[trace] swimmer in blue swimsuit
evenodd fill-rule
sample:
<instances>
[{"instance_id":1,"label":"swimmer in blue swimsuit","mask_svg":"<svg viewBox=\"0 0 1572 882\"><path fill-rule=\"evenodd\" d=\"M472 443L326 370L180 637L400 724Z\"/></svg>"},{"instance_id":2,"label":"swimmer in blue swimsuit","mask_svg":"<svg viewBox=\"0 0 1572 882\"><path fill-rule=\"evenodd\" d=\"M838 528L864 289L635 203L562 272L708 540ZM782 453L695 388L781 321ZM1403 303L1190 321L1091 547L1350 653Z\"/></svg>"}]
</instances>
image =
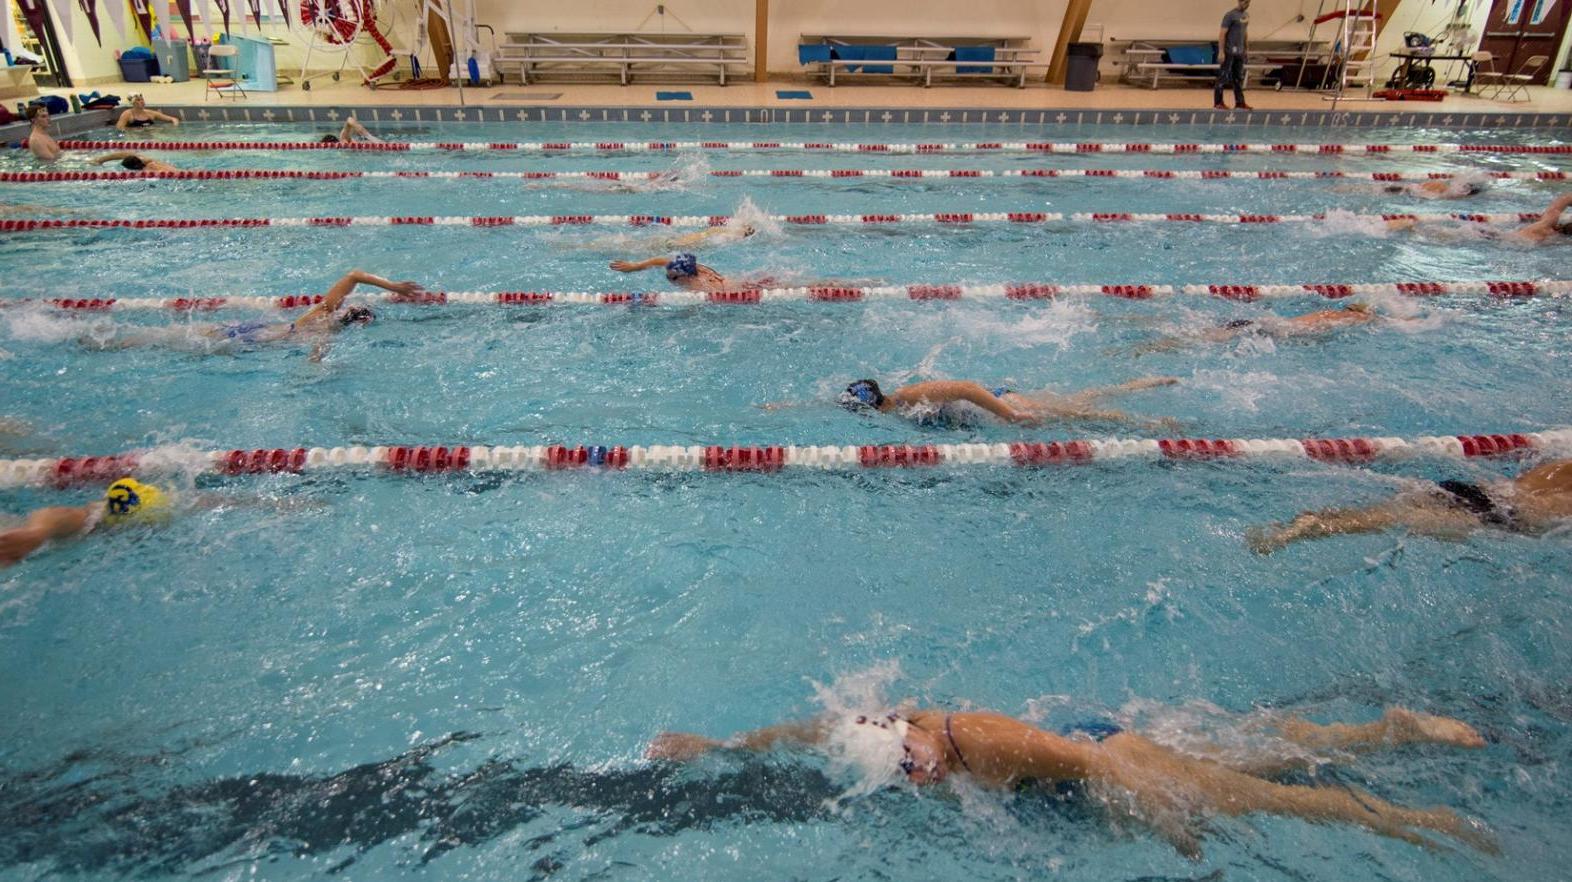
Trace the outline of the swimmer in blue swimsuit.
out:
<instances>
[{"instance_id":1,"label":"swimmer in blue swimsuit","mask_svg":"<svg viewBox=\"0 0 1572 882\"><path fill-rule=\"evenodd\" d=\"M1294 542L1340 535L1379 532L1396 528L1439 539L1461 541L1482 528L1525 534L1541 533L1572 518L1572 460L1552 460L1526 471L1514 479L1492 482L1484 486L1452 479L1433 484L1426 482L1385 501L1366 507L1303 512L1286 524L1276 524L1249 530L1246 539L1251 550L1263 554L1273 553Z\"/></svg>"},{"instance_id":2,"label":"swimmer in blue swimsuit","mask_svg":"<svg viewBox=\"0 0 1572 882\"><path fill-rule=\"evenodd\" d=\"M1309 752L1342 755L1423 743L1479 749L1485 742L1474 729L1461 721L1395 708L1373 723L1319 725L1293 717L1274 724L1278 738L1294 749L1289 756L1239 758L1222 749L1183 752L1114 725L1079 726L1062 735L995 712L948 712L928 709L818 719L769 727L718 740L695 734L664 733L653 740L646 753L651 759L684 762L718 749L765 751L794 746L826 749L863 771L858 791L866 793L887 784L933 785L955 774L983 786L1009 789L1028 781L1047 786L1077 781L1124 813L1132 809L1186 856L1199 859L1202 828L1209 816L1263 813L1352 824L1411 842L1429 844L1419 830L1442 833L1487 851L1495 847L1488 837L1449 809L1411 810L1347 788L1286 785L1263 777L1306 770Z\"/></svg>"},{"instance_id":3,"label":"swimmer in blue swimsuit","mask_svg":"<svg viewBox=\"0 0 1572 882\"><path fill-rule=\"evenodd\" d=\"M1149 420L1098 406L1101 399L1178 383L1173 377L1148 377L1113 386L1090 389L1067 395L1046 390L1024 393L1005 387L989 388L975 382L948 380L920 382L885 393L874 379L863 379L850 384L838 399L842 406L853 411L897 412L922 420L938 419L942 422L965 422L966 409L978 410L1009 423L1039 425L1047 422L1082 421L1123 423L1159 427L1172 425L1172 420Z\"/></svg>"},{"instance_id":4,"label":"swimmer in blue swimsuit","mask_svg":"<svg viewBox=\"0 0 1572 882\"><path fill-rule=\"evenodd\" d=\"M376 316L371 309L363 305L345 306L344 302L358 284L370 284L404 297L423 293L422 285L412 281L395 282L355 269L344 276L329 289L322 302L312 307L291 322L255 320L223 324L179 325L157 328L118 328L116 334L105 341L85 336L80 341L85 347L101 349L118 349L142 346L168 346L190 349L192 341L208 341L206 346L196 347L206 351L233 346L256 346L292 340L304 340L313 343L311 360L319 360L325 353L332 335L347 327L370 324Z\"/></svg>"},{"instance_id":5,"label":"swimmer in blue swimsuit","mask_svg":"<svg viewBox=\"0 0 1572 882\"><path fill-rule=\"evenodd\" d=\"M1572 243L1572 222L1562 222L1561 217L1568 208L1572 208L1572 191L1557 196L1538 219L1514 230L1505 230L1469 223L1464 227L1470 239L1531 246ZM1422 232L1432 227L1414 218L1394 218L1386 222L1387 229L1394 231L1405 231L1414 230ZM1438 231L1443 234L1449 229L1456 230L1457 224L1451 224Z\"/></svg>"}]
</instances>

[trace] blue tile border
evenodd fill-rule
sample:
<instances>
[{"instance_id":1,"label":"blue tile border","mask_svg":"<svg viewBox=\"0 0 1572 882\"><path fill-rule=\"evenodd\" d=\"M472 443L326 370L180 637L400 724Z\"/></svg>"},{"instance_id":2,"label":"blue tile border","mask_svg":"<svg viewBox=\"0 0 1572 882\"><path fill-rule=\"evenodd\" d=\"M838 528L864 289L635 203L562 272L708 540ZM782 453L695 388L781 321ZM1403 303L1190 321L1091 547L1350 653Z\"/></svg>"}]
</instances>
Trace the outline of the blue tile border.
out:
<instances>
[{"instance_id":1,"label":"blue tile border","mask_svg":"<svg viewBox=\"0 0 1572 882\"><path fill-rule=\"evenodd\" d=\"M217 122L277 122L335 124L351 113L370 123L669 123L694 124L762 123L953 126L978 124L1065 127L1123 125L1140 126L1230 126L1242 129L1267 126L1318 128L1365 128L1391 126L1447 128L1572 129L1572 113L1364 111L1299 110L1235 112L1210 110L1068 109L889 108L689 107L485 106L451 107L417 106L311 107L227 104L166 107L193 120Z\"/></svg>"}]
</instances>

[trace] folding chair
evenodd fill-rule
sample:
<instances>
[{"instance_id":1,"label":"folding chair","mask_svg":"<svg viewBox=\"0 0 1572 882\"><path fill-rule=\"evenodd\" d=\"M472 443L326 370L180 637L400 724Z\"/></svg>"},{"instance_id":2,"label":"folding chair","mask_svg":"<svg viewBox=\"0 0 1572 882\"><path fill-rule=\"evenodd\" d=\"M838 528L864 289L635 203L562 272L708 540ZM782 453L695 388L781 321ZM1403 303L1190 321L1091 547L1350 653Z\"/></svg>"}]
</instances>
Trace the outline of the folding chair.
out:
<instances>
[{"instance_id":1,"label":"folding chair","mask_svg":"<svg viewBox=\"0 0 1572 882\"><path fill-rule=\"evenodd\" d=\"M1529 58L1516 73L1502 75L1502 84L1497 90L1495 100L1512 101L1531 101L1527 88L1550 59L1547 55L1537 55Z\"/></svg>"},{"instance_id":2,"label":"folding chair","mask_svg":"<svg viewBox=\"0 0 1572 882\"><path fill-rule=\"evenodd\" d=\"M1495 70L1493 63L1493 54L1488 51L1477 51L1472 55L1473 69L1473 86L1479 97L1487 99L1486 90L1493 88L1497 94L1504 86L1503 73Z\"/></svg>"},{"instance_id":3,"label":"folding chair","mask_svg":"<svg viewBox=\"0 0 1572 882\"><path fill-rule=\"evenodd\" d=\"M233 58L238 54L238 48L231 44L213 44L208 51L210 67L203 69L202 73L207 80L207 86L204 93L204 102L210 94L216 93L222 98L226 94L238 97L247 97L235 70ZM230 60L227 66L218 66L221 58Z\"/></svg>"}]
</instances>

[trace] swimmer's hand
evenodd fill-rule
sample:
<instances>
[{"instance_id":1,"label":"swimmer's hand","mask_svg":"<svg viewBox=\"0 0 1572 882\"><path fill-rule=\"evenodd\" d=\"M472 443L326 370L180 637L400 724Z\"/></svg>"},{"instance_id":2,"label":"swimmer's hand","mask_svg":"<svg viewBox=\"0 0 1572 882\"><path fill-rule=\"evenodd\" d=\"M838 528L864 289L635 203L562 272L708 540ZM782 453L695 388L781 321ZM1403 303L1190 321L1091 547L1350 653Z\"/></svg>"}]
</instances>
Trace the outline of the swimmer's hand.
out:
<instances>
[{"instance_id":1,"label":"swimmer's hand","mask_svg":"<svg viewBox=\"0 0 1572 882\"><path fill-rule=\"evenodd\" d=\"M623 260L613 260L609 265L611 269L621 272L633 272L642 269L641 264L634 262Z\"/></svg>"},{"instance_id":2,"label":"swimmer's hand","mask_svg":"<svg viewBox=\"0 0 1572 882\"><path fill-rule=\"evenodd\" d=\"M799 406L800 402L786 401L780 401L778 402L770 402L754 405L759 409L770 412L787 409Z\"/></svg>"},{"instance_id":3,"label":"swimmer's hand","mask_svg":"<svg viewBox=\"0 0 1572 882\"><path fill-rule=\"evenodd\" d=\"M1287 531L1280 525L1275 524L1262 527L1252 527L1245 532L1245 541L1248 548L1254 553L1260 555L1269 555L1286 547L1289 542Z\"/></svg>"},{"instance_id":4,"label":"swimmer's hand","mask_svg":"<svg viewBox=\"0 0 1572 882\"><path fill-rule=\"evenodd\" d=\"M389 283L387 289L393 295L389 298L389 302L406 302L411 299L415 299L428 293L422 284L418 282L405 280Z\"/></svg>"},{"instance_id":5,"label":"swimmer's hand","mask_svg":"<svg viewBox=\"0 0 1572 882\"><path fill-rule=\"evenodd\" d=\"M667 732L659 735L652 740L645 753L647 759L685 762L693 760L712 750L722 747L723 742L703 736L689 733Z\"/></svg>"}]
</instances>

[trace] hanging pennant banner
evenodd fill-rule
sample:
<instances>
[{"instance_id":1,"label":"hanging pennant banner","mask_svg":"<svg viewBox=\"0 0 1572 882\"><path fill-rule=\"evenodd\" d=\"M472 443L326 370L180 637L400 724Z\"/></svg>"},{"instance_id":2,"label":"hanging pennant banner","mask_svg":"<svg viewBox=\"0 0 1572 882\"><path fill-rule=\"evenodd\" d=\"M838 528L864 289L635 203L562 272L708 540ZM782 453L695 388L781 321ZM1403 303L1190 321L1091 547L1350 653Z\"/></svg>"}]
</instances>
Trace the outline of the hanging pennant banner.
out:
<instances>
[{"instance_id":1,"label":"hanging pennant banner","mask_svg":"<svg viewBox=\"0 0 1572 882\"><path fill-rule=\"evenodd\" d=\"M260 31L262 19L261 6L261 0L247 0L247 5L249 6L253 20Z\"/></svg>"},{"instance_id":2,"label":"hanging pennant banner","mask_svg":"<svg viewBox=\"0 0 1572 882\"><path fill-rule=\"evenodd\" d=\"M150 40L153 24L153 16L147 0L131 0L134 15L144 37Z\"/></svg>"},{"instance_id":3,"label":"hanging pennant banner","mask_svg":"<svg viewBox=\"0 0 1572 882\"><path fill-rule=\"evenodd\" d=\"M101 48L102 40L99 21L97 17L96 0L78 0L80 7L87 18L96 42Z\"/></svg>"},{"instance_id":4,"label":"hanging pennant banner","mask_svg":"<svg viewBox=\"0 0 1572 882\"><path fill-rule=\"evenodd\" d=\"M227 34L231 31L231 27L230 23L231 13L230 0L212 0L218 7L220 11L223 23L223 32Z\"/></svg>"},{"instance_id":5,"label":"hanging pennant banner","mask_svg":"<svg viewBox=\"0 0 1572 882\"><path fill-rule=\"evenodd\" d=\"M125 13L126 7L125 0L105 0L104 11L110 22L114 27L121 43L125 43L127 38L125 20Z\"/></svg>"},{"instance_id":6,"label":"hanging pennant banner","mask_svg":"<svg viewBox=\"0 0 1572 882\"><path fill-rule=\"evenodd\" d=\"M284 24L287 28L291 26L291 21L289 11L290 0L275 0L279 13L282 18Z\"/></svg>"},{"instance_id":7,"label":"hanging pennant banner","mask_svg":"<svg viewBox=\"0 0 1572 882\"><path fill-rule=\"evenodd\" d=\"M54 17L59 33L64 39L66 43L74 45L73 24L73 4L67 0L53 0L54 12Z\"/></svg>"},{"instance_id":8,"label":"hanging pennant banner","mask_svg":"<svg viewBox=\"0 0 1572 882\"><path fill-rule=\"evenodd\" d=\"M204 25L210 33L216 30L213 19L209 0L197 0L198 4L196 8ZM197 38L194 32L191 36L193 41Z\"/></svg>"},{"instance_id":9,"label":"hanging pennant banner","mask_svg":"<svg viewBox=\"0 0 1572 882\"><path fill-rule=\"evenodd\" d=\"M195 40L195 29L193 21L192 9L190 0L176 0L176 6L180 14L186 25L189 39Z\"/></svg>"},{"instance_id":10,"label":"hanging pennant banner","mask_svg":"<svg viewBox=\"0 0 1572 882\"><path fill-rule=\"evenodd\" d=\"M36 39L42 44L47 44L46 31L46 20L47 14L43 5L43 0L18 0L18 4Z\"/></svg>"}]
</instances>

